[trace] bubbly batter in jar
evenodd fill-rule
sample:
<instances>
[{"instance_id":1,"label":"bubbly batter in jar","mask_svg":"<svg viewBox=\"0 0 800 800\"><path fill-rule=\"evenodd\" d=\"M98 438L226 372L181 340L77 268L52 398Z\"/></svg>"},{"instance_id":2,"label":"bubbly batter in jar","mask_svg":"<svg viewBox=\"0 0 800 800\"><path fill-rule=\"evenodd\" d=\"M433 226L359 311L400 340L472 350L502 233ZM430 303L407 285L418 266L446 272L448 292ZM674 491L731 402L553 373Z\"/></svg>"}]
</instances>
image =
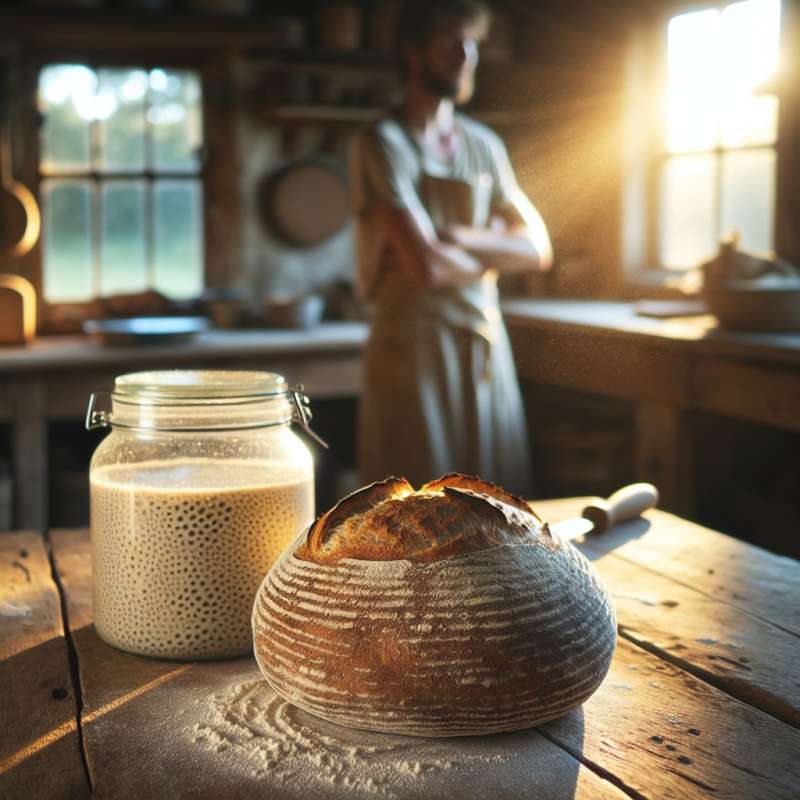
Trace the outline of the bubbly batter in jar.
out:
<instances>
[{"instance_id":1,"label":"bubbly batter in jar","mask_svg":"<svg viewBox=\"0 0 800 800\"><path fill-rule=\"evenodd\" d=\"M313 480L307 470L273 461L197 459L107 465L91 472L95 626L104 640L124 650L150 656L184 659L218 658L246 654L252 647L250 621L253 600L261 580L286 545L313 520Z\"/></svg>"}]
</instances>

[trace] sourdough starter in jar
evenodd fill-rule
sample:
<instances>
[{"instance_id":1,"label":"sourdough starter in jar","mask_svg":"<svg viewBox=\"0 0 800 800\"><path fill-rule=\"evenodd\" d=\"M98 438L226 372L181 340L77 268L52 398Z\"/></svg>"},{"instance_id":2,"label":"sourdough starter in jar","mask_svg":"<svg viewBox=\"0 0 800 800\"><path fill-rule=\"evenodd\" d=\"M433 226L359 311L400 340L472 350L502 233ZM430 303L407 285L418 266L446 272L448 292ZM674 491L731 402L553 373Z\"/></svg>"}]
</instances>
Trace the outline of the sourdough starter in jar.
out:
<instances>
[{"instance_id":1,"label":"sourdough starter in jar","mask_svg":"<svg viewBox=\"0 0 800 800\"><path fill-rule=\"evenodd\" d=\"M259 584L284 547L313 520L313 484L306 471L276 461L189 459L102 466L91 473L95 625L103 639L124 650L157 657L195 659L233 656L248 653L252 644L250 622L252 604Z\"/></svg>"}]
</instances>

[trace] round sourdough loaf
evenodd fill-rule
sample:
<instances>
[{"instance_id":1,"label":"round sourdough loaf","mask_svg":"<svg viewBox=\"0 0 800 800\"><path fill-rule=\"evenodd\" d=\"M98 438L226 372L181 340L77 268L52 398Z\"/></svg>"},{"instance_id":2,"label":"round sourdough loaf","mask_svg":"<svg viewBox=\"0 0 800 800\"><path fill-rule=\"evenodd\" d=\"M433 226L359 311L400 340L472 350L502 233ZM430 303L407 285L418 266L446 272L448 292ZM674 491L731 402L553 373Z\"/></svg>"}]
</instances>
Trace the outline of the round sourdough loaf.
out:
<instances>
[{"instance_id":1,"label":"round sourdough loaf","mask_svg":"<svg viewBox=\"0 0 800 800\"><path fill-rule=\"evenodd\" d=\"M523 501L490 484L454 473L415 490L403 479L391 478L355 492L322 516L281 557L263 581L256 598L252 617L255 655L261 670L276 692L295 705L322 718L351 727L419 736L476 735L527 728L560 716L584 702L601 683L609 667L616 640L615 613L608 593L591 564L571 545L558 540Z\"/></svg>"}]
</instances>

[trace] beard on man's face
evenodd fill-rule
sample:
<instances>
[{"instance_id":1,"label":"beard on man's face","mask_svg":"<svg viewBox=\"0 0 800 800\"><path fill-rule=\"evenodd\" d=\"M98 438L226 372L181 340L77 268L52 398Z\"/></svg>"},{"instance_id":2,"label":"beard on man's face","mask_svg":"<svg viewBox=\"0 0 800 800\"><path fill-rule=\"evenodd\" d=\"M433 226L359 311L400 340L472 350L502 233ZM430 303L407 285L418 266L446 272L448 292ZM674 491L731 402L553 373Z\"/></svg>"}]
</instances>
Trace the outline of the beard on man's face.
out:
<instances>
[{"instance_id":1,"label":"beard on man's face","mask_svg":"<svg viewBox=\"0 0 800 800\"><path fill-rule=\"evenodd\" d=\"M461 88L461 81L458 76L449 78L435 73L428 64L424 64L420 74L421 83L426 92L434 96L444 99L456 100L459 96Z\"/></svg>"}]
</instances>

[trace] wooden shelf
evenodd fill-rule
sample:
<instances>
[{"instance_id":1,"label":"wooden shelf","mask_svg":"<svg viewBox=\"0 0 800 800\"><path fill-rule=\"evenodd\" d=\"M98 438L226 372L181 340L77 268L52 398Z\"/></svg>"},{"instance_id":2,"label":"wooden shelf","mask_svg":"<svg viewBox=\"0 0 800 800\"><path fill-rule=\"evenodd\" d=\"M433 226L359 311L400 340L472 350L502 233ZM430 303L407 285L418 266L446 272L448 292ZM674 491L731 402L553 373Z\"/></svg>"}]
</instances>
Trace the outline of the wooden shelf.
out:
<instances>
[{"instance_id":1,"label":"wooden shelf","mask_svg":"<svg viewBox=\"0 0 800 800\"><path fill-rule=\"evenodd\" d=\"M380 117L384 109L369 107L355 107L328 105L299 105L283 105L266 109L258 116L265 122L327 123L354 124L369 122Z\"/></svg>"},{"instance_id":2,"label":"wooden shelf","mask_svg":"<svg viewBox=\"0 0 800 800\"><path fill-rule=\"evenodd\" d=\"M396 72L396 63L391 56L383 52L362 50L350 51L340 51L327 49L303 48L292 49L276 47L253 46L245 49L244 53L250 60L264 64L314 71L335 69L342 71L350 70L363 72L365 68L382 72Z\"/></svg>"},{"instance_id":3,"label":"wooden shelf","mask_svg":"<svg viewBox=\"0 0 800 800\"><path fill-rule=\"evenodd\" d=\"M377 119L387 112L385 108L373 107L322 105L298 105L277 106L266 109L258 115L265 122L282 122L336 124L361 124ZM489 125L503 127L514 125L519 119L518 115L510 111L490 110L466 110L468 115Z\"/></svg>"},{"instance_id":4,"label":"wooden shelf","mask_svg":"<svg viewBox=\"0 0 800 800\"><path fill-rule=\"evenodd\" d=\"M284 30L279 19L271 20L267 17L251 19L182 14L146 14L104 9L95 10L79 9L66 10L42 8L33 11L2 8L0 12L0 43L44 48L87 49L102 51L163 49L169 47L180 47L181 52L216 49L230 49L238 51L251 51L258 56L279 58L294 62L313 59L324 62L345 61L351 55L321 51L309 52L307 48L289 49L283 43ZM354 61L377 62L376 54L355 54Z\"/></svg>"},{"instance_id":5,"label":"wooden shelf","mask_svg":"<svg viewBox=\"0 0 800 800\"><path fill-rule=\"evenodd\" d=\"M396 71L395 59L391 53L362 49L351 51L286 46L281 19L267 17L243 18L185 13L139 13L117 9L81 9L5 7L0 6L0 44L39 48L84 49L100 51L161 49L180 46L182 52L202 50L225 49L240 52L249 59L309 70L360 70L366 68L387 72ZM484 59L485 68L507 68L510 63L490 52Z\"/></svg>"},{"instance_id":6,"label":"wooden shelf","mask_svg":"<svg viewBox=\"0 0 800 800\"><path fill-rule=\"evenodd\" d=\"M139 49L144 50L176 46L190 50L258 45L270 36L270 26L260 22L246 24L228 19L211 21L200 19L179 19L171 17L112 14L56 14L43 10L38 14L27 14L0 12L0 41L42 48L62 47L71 49L88 48L100 50Z\"/></svg>"}]
</instances>

